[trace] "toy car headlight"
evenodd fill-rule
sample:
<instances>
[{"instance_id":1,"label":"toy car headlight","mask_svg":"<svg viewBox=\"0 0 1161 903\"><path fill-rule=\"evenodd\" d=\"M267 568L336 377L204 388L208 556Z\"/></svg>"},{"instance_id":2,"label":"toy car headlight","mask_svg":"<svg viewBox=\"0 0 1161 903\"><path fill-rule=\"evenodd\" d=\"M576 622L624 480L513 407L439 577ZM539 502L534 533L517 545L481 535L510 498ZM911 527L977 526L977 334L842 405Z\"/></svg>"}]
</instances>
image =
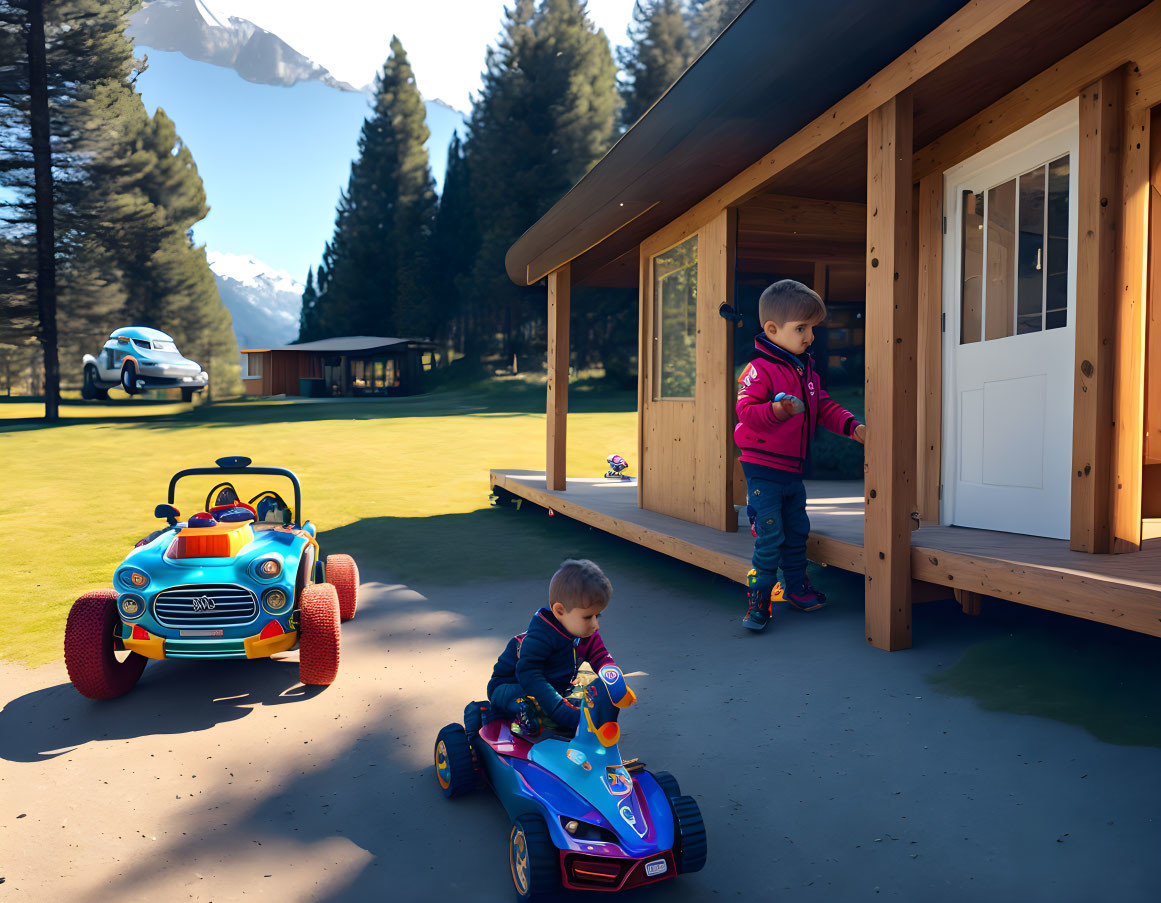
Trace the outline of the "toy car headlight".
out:
<instances>
[{"instance_id":1,"label":"toy car headlight","mask_svg":"<svg viewBox=\"0 0 1161 903\"><path fill-rule=\"evenodd\" d=\"M118 579L126 586L138 589L142 589L148 586L150 582L149 577L141 571L134 569L126 569L118 572Z\"/></svg>"},{"instance_id":2,"label":"toy car headlight","mask_svg":"<svg viewBox=\"0 0 1161 903\"><path fill-rule=\"evenodd\" d=\"M618 843L618 839L614 833L603 827L582 820L572 819L562 815L560 819L563 828L571 836L579 840L585 840L606 843Z\"/></svg>"},{"instance_id":3,"label":"toy car headlight","mask_svg":"<svg viewBox=\"0 0 1161 903\"><path fill-rule=\"evenodd\" d=\"M273 558L265 558L254 563L254 571L257 576L262 579L272 579L278 577L282 572L282 563L279 559Z\"/></svg>"},{"instance_id":4,"label":"toy car headlight","mask_svg":"<svg viewBox=\"0 0 1161 903\"><path fill-rule=\"evenodd\" d=\"M130 594L126 594L119 597L118 604L119 611L123 619L128 620L133 620L141 616L145 610L145 605L144 601L141 597Z\"/></svg>"},{"instance_id":5,"label":"toy car headlight","mask_svg":"<svg viewBox=\"0 0 1161 903\"><path fill-rule=\"evenodd\" d=\"M272 614L277 614L285 610L289 602L288 594L282 588L273 588L268 590L263 594L262 599L263 606Z\"/></svg>"}]
</instances>

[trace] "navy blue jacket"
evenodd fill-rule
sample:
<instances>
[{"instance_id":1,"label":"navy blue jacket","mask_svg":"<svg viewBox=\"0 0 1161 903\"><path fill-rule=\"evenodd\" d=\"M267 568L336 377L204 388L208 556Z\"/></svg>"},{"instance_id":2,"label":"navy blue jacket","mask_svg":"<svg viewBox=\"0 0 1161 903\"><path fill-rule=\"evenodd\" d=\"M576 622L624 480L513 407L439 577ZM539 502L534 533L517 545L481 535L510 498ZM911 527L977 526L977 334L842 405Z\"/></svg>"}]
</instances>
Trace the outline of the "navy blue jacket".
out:
<instances>
[{"instance_id":1,"label":"navy blue jacket","mask_svg":"<svg viewBox=\"0 0 1161 903\"><path fill-rule=\"evenodd\" d=\"M533 616L525 633L511 639L495 665L487 689L489 699L497 686L504 684L519 684L526 695L533 696L546 714L561 726L575 730L579 724L579 709L564 700L562 694L568 692L577 675L580 662L587 662L595 671L612 659L601 639L598 631L583 639L570 635L547 607L542 607Z\"/></svg>"}]
</instances>

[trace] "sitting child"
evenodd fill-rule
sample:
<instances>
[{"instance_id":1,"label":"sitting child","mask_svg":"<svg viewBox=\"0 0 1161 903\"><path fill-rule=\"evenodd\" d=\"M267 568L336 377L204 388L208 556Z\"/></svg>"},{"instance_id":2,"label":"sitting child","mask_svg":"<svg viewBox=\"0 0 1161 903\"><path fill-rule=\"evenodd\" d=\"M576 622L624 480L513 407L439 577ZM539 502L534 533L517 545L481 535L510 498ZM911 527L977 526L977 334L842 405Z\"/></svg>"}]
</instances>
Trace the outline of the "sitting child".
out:
<instances>
[{"instance_id":1,"label":"sitting child","mask_svg":"<svg viewBox=\"0 0 1161 903\"><path fill-rule=\"evenodd\" d=\"M511 639L494 667L487 689L489 701L496 715L515 718L511 731L533 740L546 728L570 736L574 735L579 724L580 707L567 699L578 673L579 664L587 661L594 671L612 660L599 635L598 618L608 603L612 592L611 582L593 561L569 559L563 562L552 578L549 589L549 606L540 608L533 616L526 632Z\"/></svg>"}]
</instances>

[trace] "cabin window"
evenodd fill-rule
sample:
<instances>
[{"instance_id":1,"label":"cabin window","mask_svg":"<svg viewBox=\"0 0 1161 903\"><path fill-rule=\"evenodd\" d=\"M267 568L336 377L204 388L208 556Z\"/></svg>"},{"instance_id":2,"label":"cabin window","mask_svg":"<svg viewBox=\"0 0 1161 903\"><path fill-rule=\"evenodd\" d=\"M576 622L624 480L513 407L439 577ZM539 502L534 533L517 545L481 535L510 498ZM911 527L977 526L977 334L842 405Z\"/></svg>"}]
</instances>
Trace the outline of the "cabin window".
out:
<instances>
[{"instance_id":1,"label":"cabin window","mask_svg":"<svg viewBox=\"0 0 1161 903\"><path fill-rule=\"evenodd\" d=\"M246 353L242 355L242 371L241 378L246 379L261 378L263 375L263 354L259 353Z\"/></svg>"},{"instance_id":2,"label":"cabin window","mask_svg":"<svg viewBox=\"0 0 1161 903\"><path fill-rule=\"evenodd\" d=\"M961 344L993 340L1067 326L1067 310L1069 190L1069 155L1064 156L995 186L964 190L962 199L961 292Z\"/></svg>"},{"instance_id":3,"label":"cabin window","mask_svg":"<svg viewBox=\"0 0 1161 903\"><path fill-rule=\"evenodd\" d=\"M696 367L698 241L696 235L653 258L653 292L654 296L653 333L653 381L655 398L692 398L694 394Z\"/></svg>"}]
</instances>

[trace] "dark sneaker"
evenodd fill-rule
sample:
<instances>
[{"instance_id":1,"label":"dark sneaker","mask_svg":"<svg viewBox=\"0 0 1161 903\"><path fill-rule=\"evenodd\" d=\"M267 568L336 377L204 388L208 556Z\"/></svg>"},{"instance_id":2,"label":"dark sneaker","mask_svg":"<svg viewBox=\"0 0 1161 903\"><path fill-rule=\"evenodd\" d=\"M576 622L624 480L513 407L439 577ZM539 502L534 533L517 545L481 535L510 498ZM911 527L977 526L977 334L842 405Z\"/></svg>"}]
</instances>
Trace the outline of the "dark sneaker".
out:
<instances>
[{"instance_id":1,"label":"dark sneaker","mask_svg":"<svg viewBox=\"0 0 1161 903\"><path fill-rule=\"evenodd\" d=\"M518 701L519 710L517 715L510 725L511 733L531 741L539 737L543 729L543 720L540 707L532 697L521 697Z\"/></svg>"},{"instance_id":2,"label":"dark sneaker","mask_svg":"<svg viewBox=\"0 0 1161 903\"><path fill-rule=\"evenodd\" d=\"M796 590L785 593L785 600L799 610L808 612L818 610L826 604L826 595L816 590L806 581Z\"/></svg>"},{"instance_id":3,"label":"dark sneaker","mask_svg":"<svg viewBox=\"0 0 1161 903\"><path fill-rule=\"evenodd\" d=\"M751 630L759 631L765 628L772 614L772 600L779 587L758 586L756 582L757 578L756 571L752 570L747 574L747 597L748 611L742 622L744 627Z\"/></svg>"}]
</instances>

